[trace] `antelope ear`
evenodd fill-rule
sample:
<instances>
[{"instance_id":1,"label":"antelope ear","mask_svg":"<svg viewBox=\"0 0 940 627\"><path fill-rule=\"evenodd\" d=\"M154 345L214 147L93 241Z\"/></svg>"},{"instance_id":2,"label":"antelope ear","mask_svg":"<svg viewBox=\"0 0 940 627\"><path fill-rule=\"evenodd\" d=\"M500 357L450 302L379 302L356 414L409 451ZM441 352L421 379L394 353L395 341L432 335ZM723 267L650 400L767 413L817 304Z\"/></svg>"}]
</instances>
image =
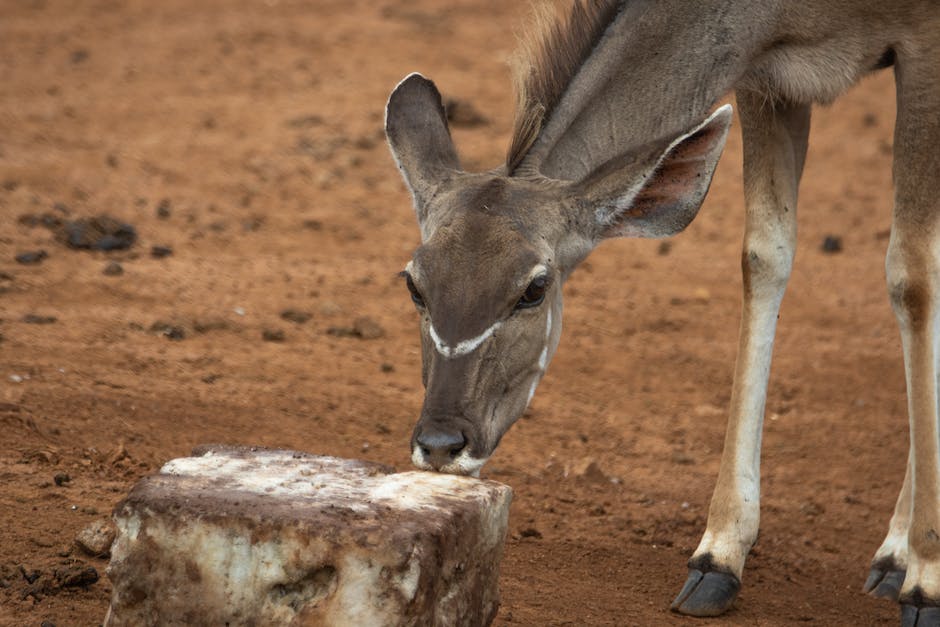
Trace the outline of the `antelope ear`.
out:
<instances>
[{"instance_id":1,"label":"antelope ear","mask_svg":"<svg viewBox=\"0 0 940 627\"><path fill-rule=\"evenodd\" d=\"M392 93L386 106L385 130L392 154L412 195L419 222L423 223L426 216L426 206L437 185L459 170L459 161L448 128L445 111L440 94L433 82L414 72L401 81Z\"/></svg>"},{"instance_id":2,"label":"antelope ear","mask_svg":"<svg viewBox=\"0 0 940 627\"><path fill-rule=\"evenodd\" d=\"M698 126L664 146L663 142L646 147L605 164L574 185L572 191L580 203L592 212L595 239L620 236L665 237L681 232L695 217L708 190L731 124L732 110L729 104L717 110Z\"/></svg>"}]
</instances>

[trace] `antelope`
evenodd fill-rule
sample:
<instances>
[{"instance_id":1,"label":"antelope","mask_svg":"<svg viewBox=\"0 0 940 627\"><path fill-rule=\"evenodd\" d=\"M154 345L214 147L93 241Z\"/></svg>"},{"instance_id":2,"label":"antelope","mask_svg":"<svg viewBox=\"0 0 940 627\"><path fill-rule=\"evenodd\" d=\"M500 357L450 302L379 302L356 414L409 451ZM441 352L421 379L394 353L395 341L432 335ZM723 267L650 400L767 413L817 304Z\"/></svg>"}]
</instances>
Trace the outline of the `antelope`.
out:
<instances>
[{"instance_id":1,"label":"antelope","mask_svg":"<svg viewBox=\"0 0 940 627\"><path fill-rule=\"evenodd\" d=\"M758 534L760 444L769 371L778 311L793 264L798 186L806 154L812 104L830 102L866 74L893 66L898 90L894 159L895 205L886 261L887 289L902 337L909 409L910 443L907 470L886 538L875 553L864 591L900 601L902 625L940 625L940 445L937 396L940 306L940 4L929 0L712 0L575 0L564 12L552 6L541 9L514 65L518 102L506 163L482 174L463 171L450 136L441 97L434 83L419 74L408 75L392 92L386 108L386 139L412 197L422 241L402 273L420 317L424 402L411 441L413 463L421 469L476 475L531 399L557 347L562 327L562 283L600 241L619 236L662 237L679 233L693 220L708 190L732 120L731 106L714 107L733 90L742 126L746 224L742 255L743 311L724 448L704 534L688 565L688 579L671 606L678 613L711 617L727 611L739 592L745 559Z\"/></svg>"}]
</instances>

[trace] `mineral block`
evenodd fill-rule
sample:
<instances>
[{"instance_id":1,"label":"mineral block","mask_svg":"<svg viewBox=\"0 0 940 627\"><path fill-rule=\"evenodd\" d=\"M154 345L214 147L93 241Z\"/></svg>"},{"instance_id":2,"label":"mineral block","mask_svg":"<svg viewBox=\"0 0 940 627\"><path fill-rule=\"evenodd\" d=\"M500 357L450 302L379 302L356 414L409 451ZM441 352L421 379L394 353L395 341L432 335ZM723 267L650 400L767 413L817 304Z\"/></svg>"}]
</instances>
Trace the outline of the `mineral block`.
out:
<instances>
[{"instance_id":1,"label":"mineral block","mask_svg":"<svg viewBox=\"0 0 940 627\"><path fill-rule=\"evenodd\" d=\"M118 529L108 573L113 585L111 604L105 623L106 627L154 625L334 625L341 626L442 625L487 625L498 610L498 574L512 492L506 485L471 478L420 472L393 473L382 465L286 451L251 448L205 447L166 464L159 473L141 480L115 509L114 518Z\"/></svg>"}]
</instances>

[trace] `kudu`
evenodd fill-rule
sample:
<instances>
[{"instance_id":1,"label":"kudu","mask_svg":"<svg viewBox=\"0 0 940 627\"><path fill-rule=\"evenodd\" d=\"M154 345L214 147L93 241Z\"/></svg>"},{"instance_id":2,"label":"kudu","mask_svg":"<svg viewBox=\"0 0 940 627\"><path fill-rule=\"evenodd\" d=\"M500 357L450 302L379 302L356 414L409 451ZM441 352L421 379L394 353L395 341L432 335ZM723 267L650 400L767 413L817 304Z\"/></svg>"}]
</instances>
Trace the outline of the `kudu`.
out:
<instances>
[{"instance_id":1,"label":"kudu","mask_svg":"<svg viewBox=\"0 0 940 627\"><path fill-rule=\"evenodd\" d=\"M543 15L517 63L518 110L506 165L485 173L462 172L434 83L414 73L398 84L387 105L386 129L390 147L413 197L423 241L403 273L420 315L425 401L412 439L413 461L420 468L477 475L505 432L525 409L559 342L563 281L602 239L617 236L659 237L679 233L694 217L707 191L731 121L730 106L708 113L725 93L735 90L743 134L746 228L743 249L743 315L725 445L704 535L689 563L689 578L671 607L681 613L708 616L725 612L738 593L745 559L758 534L760 444L768 376L778 310L795 256L797 190L805 159L812 103L829 103L866 73L894 65L898 107L894 147L895 208L886 262L888 291L901 331L907 378L911 440L906 474L887 537L875 554L865 591L901 600L903 625L940 624L940 446L937 391L940 249L936 244L940 209L940 4L931 0L620 0L577 2L564 15Z\"/></svg>"}]
</instances>

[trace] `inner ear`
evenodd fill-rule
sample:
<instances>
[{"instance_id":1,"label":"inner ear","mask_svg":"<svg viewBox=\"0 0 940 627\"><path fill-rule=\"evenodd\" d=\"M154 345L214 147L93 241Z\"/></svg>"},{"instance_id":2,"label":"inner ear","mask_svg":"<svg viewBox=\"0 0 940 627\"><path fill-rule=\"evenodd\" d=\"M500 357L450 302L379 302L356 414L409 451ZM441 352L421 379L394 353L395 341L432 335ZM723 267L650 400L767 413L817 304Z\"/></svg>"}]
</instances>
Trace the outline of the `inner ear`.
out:
<instances>
[{"instance_id":1,"label":"inner ear","mask_svg":"<svg viewBox=\"0 0 940 627\"><path fill-rule=\"evenodd\" d=\"M708 190L731 124L732 110L728 104L716 111L698 126L666 145L650 146L603 166L576 186L577 192L593 211L598 236L602 238L622 236L667 237L682 231L695 218Z\"/></svg>"}]
</instances>

